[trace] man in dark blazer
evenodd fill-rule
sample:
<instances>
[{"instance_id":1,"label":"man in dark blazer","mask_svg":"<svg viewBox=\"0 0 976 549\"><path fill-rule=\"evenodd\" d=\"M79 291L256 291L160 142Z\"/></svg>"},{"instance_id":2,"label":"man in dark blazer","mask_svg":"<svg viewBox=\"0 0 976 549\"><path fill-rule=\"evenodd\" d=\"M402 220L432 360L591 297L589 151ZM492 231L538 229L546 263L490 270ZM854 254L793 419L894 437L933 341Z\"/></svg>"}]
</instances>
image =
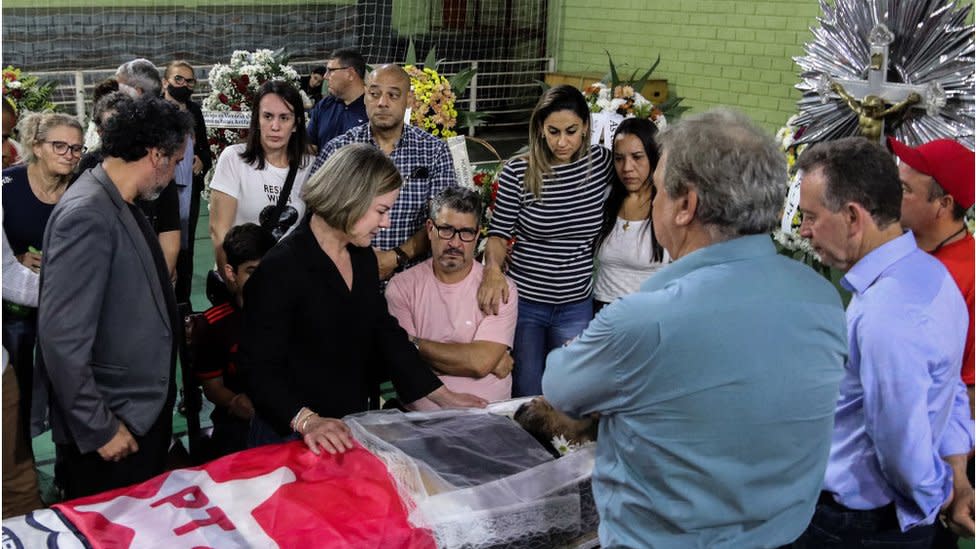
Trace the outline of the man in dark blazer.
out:
<instances>
[{"instance_id":1,"label":"man in dark blazer","mask_svg":"<svg viewBox=\"0 0 976 549\"><path fill-rule=\"evenodd\" d=\"M57 455L56 479L69 499L143 481L163 471L171 437L176 343L181 332L173 290L159 243L144 215L134 203L137 198L153 199L171 180L193 126L192 117L161 98L147 97L119 104L117 112L106 124L102 134L103 163L85 172L65 193L52 213L44 238L45 264L41 277L39 312L39 382L49 384L53 434Z\"/></svg>"}]
</instances>

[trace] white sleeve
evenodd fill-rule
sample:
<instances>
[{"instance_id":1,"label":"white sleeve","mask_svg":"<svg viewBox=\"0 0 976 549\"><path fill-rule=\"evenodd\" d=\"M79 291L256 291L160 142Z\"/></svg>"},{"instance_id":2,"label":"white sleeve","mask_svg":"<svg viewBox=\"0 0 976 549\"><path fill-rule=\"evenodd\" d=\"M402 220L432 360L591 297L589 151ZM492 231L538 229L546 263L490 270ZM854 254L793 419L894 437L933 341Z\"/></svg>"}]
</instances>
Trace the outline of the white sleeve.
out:
<instances>
[{"instance_id":1,"label":"white sleeve","mask_svg":"<svg viewBox=\"0 0 976 549\"><path fill-rule=\"evenodd\" d=\"M5 231L2 231L2 295L3 299L18 304L37 308L39 289L39 275L19 262L14 255L6 237Z\"/></svg>"},{"instance_id":2,"label":"white sleeve","mask_svg":"<svg viewBox=\"0 0 976 549\"><path fill-rule=\"evenodd\" d=\"M228 195L238 200L241 198L241 184L240 169L244 162L239 155L242 150L239 146L231 146L226 148L221 154L217 162L213 178L210 183L211 190L216 190Z\"/></svg>"}]
</instances>

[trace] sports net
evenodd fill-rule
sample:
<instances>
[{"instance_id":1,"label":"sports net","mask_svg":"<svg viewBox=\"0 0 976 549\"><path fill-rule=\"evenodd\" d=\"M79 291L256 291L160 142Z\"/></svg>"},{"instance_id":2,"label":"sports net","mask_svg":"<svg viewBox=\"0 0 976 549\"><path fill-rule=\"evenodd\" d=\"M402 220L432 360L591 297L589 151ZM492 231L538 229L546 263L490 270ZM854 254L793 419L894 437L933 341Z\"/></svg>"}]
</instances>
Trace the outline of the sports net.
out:
<instances>
[{"instance_id":1,"label":"sports net","mask_svg":"<svg viewBox=\"0 0 976 549\"><path fill-rule=\"evenodd\" d=\"M71 88L77 79L71 72L100 70L84 77L86 87L111 74L110 70L130 59L144 56L160 66L172 59L186 59L200 68L226 61L234 50L287 49L294 67L305 75L312 66L323 62L336 47L359 48L369 63L402 62L412 40L420 60L434 47L448 75L473 62L481 62L482 110L536 100L539 90L534 84L546 70L548 14L548 0L355 0L351 1L273 0L266 2L240 0L229 5L214 0L180 3L163 0L130 1L92 0L4 0L2 10L2 63L33 72L45 72L63 84L62 100L70 101L75 95Z\"/></svg>"}]
</instances>

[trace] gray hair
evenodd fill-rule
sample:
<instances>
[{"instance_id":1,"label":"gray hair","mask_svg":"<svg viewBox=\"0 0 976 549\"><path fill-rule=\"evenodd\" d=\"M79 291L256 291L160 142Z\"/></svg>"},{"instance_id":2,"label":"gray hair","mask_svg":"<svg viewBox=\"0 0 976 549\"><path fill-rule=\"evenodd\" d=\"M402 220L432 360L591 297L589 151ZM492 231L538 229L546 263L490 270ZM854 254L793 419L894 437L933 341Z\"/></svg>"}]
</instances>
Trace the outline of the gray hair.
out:
<instances>
[{"instance_id":1,"label":"gray hair","mask_svg":"<svg viewBox=\"0 0 976 549\"><path fill-rule=\"evenodd\" d=\"M453 186L444 189L439 194L432 198L429 207L429 215L430 219L435 221L442 208L447 208L463 214L474 214L476 225L480 225L482 212L482 203L479 193L464 187Z\"/></svg>"},{"instance_id":2,"label":"gray hair","mask_svg":"<svg viewBox=\"0 0 976 549\"><path fill-rule=\"evenodd\" d=\"M682 120L657 136L657 142L667 156L664 177L664 188L670 197L682 197L692 188L698 193L698 204L695 216L714 238L723 240L739 236L769 232L776 226L785 198L787 175L785 155L779 151L771 135L757 126L745 115L727 108L717 108Z\"/></svg>"},{"instance_id":3,"label":"gray hair","mask_svg":"<svg viewBox=\"0 0 976 549\"><path fill-rule=\"evenodd\" d=\"M116 79L120 82L141 90L145 94L155 97L161 95L162 83L159 72L155 65L147 59L139 58L127 62L120 65L116 73Z\"/></svg>"},{"instance_id":4,"label":"gray hair","mask_svg":"<svg viewBox=\"0 0 976 549\"><path fill-rule=\"evenodd\" d=\"M319 216L331 227L347 232L364 216L374 198L400 188L402 179L393 162L379 149L369 144L356 143L344 146L333 153L302 187L301 197L310 211Z\"/></svg>"}]
</instances>

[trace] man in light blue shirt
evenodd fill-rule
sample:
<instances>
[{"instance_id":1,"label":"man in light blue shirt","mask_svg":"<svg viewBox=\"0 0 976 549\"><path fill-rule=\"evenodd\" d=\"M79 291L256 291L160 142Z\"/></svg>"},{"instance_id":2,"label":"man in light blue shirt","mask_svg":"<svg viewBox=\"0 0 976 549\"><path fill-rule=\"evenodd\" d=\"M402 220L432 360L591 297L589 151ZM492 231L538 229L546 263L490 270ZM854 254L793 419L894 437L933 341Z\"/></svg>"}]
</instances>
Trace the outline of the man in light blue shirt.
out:
<instances>
[{"instance_id":1,"label":"man in light blue shirt","mask_svg":"<svg viewBox=\"0 0 976 549\"><path fill-rule=\"evenodd\" d=\"M877 144L861 138L850 138L813 146L802 155L797 167L802 171L800 209L804 218L801 229L825 263L847 272L841 283L854 294L847 311L849 356L836 410L835 426L822 497L811 525L798 545L805 547L863 547L867 541L878 547L930 547L935 521L941 509L949 510L948 520L972 523L972 490L965 476L965 459L973 444L967 394L959 376L969 314L954 282L940 262L919 249L911 232L904 232L899 223L902 189L897 168L891 156Z\"/></svg>"},{"instance_id":2,"label":"man in light blue shirt","mask_svg":"<svg viewBox=\"0 0 976 549\"><path fill-rule=\"evenodd\" d=\"M627 296L605 307L576 341L548 355L542 391L554 406L574 416L599 413L599 438L592 486L600 517L600 542L603 547L649 547L770 548L790 543L802 533L814 511L828 454L833 412L846 351L843 308L835 288L808 267L777 254L768 233L776 224L783 199L786 166L771 137L738 113L718 109L683 120L659 137L664 151L652 178L656 192L651 210L655 235L675 261L648 279L637 294Z\"/></svg>"}]
</instances>

